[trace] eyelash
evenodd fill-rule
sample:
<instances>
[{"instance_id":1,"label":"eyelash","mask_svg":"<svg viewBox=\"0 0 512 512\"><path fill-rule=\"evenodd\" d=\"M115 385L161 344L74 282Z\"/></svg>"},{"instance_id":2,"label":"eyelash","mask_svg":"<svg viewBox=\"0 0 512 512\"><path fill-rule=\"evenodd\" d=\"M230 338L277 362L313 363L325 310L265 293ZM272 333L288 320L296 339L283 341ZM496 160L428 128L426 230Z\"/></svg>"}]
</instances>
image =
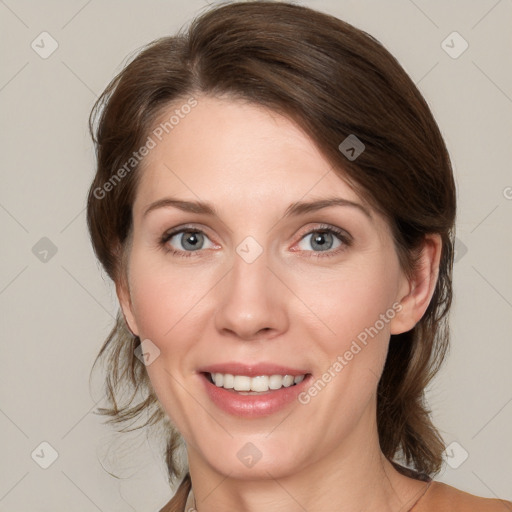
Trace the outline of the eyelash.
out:
<instances>
[{"instance_id":1,"label":"eyelash","mask_svg":"<svg viewBox=\"0 0 512 512\"><path fill-rule=\"evenodd\" d=\"M300 241L307 236L314 233L333 234L337 237L342 244L341 246L334 250L322 251L301 251L303 252L312 253L305 257L313 257L318 258L335 256L352 245L352 239L348 233L336 227L322 224L318 227L307 232L301 236ZM190 226L186 226L164 233L159 241L159 244L166 253L181 257L187 257L198 256L194 253L200 253L200 250L196 251L181 251L170 248L167 242L175 235L186 232L199 233L207 236L205 232L197 228Z\"/></svg>"},{"instance_id":2,"label":"eyelash","mask_svg":"<svg viewBox=\"0 0 512 512\"><path fill-rule=\"evenodd\" d=\"M196 256L195 252L200 252L198 251L179 251L169 247L167 243L172 237L176 235L184 232L188 232L199 233L206 235L202 230L195 228L191 226L184 226L184 227L164 233L160 240L159 244L166 253L181 257L189 257Z\"/></svg>"},{"instance_id":3,"label":"eyelash","mask_svg":"<svg viewBox=\"0 0 512 512\"><path fill-rule=\"evenodd\" d=\"M300 251L307 253L302 257L311 258L320 258L337 256L351 246L353 241L350 235L344 230L329 225L321 224L320 226L310 230L302 235L299 240L299 242L305 237L314 233L327 234L334 234L342 244L336 249L324 251Z\"/></svg>"}]
</instances>

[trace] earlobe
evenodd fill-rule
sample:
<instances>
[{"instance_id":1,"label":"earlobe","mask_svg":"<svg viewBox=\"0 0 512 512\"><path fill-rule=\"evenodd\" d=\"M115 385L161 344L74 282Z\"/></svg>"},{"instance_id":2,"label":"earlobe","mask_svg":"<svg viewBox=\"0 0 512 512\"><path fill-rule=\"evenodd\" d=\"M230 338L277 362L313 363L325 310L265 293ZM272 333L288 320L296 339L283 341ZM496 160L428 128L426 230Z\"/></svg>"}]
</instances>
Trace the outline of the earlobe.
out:
<instances>
[{"instance_id":1,"label":"earlobe","mask_svg":"<svg viewBox=\"0 0 512 512\"><path fill-rule=\"evenodd\" d=\"M115 284L116 288L116 292L127 327L131 331L134 336L139 336L139 331L135 319L133 312L133 308L128 285L127 280L123 278L120 282Z\"/></svg>"},{"instance_id":2,"label":"earlobe","mask_svg":"<svg viewBox=\"0 0 512 512\"><path fill-rule=\"evenodd\" d=\"M436 234L431 234L425 236L420 256L415 273L407 282L405 295L402 287L400 297L398 297L401 307L399 312L391 322L391 334L399 334L411 330L419 321L423 316L428 307L434 293L438 277L442 243L440 235Z\"/></svg>"}]
</instances>

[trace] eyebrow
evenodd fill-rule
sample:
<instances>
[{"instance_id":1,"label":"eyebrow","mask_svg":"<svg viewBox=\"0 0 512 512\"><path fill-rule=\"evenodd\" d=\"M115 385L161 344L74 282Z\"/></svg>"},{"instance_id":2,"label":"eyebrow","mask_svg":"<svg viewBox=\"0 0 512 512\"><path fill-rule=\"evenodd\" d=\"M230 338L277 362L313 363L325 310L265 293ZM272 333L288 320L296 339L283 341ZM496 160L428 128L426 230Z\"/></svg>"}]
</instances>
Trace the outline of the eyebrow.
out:
<instances>
[{"instance_id":1,"label":"eyebrow","mask_svg":"<svg viewBox=\"0 0 512 512\"><path fill-rule=\"evenodd\" d=\"M352 207L359 210L371 219L372 216L369 210L361 204L345 199L337 197L333 197L307 202L301 201L292 203L285 212L283 218L293 217L320 210L326 208L336 206ZM198 201L188 201L171 198L162 198L150 204L143 214L145 218L150 212L161 208L174 207L183 211L193 213L214 216L219 216L215 207L208 202Z\"/></svg>"},{"instance_id":2,"label":"eyebrow","mask_svg":"<svg viewBox=\"0 0 512 512\"><path fill-rule=\"evenodd\" d=\"M363 205L349 200L337 197L333 197L309 202L295 202L290 205L285 212L284 218L304 214L326 208L336 206L352 207L357 209L366 215L370 220L372 217L370 211Z\"/></svg>"},{"instance_id":3,"label":"eyebrow","mask_svg":"<svg viewBox=\"0 0 512 512\"><path fill-rule=\"evenodd\" d=\"M214 216L218 216L217 210L209 203L200 201L187 201L170 198L162 198L150 204L143 214L145 218L151 211L162 208L169 207L174 207L183 211L200 214L204 214Z\"/></svg>"}]
</instances>

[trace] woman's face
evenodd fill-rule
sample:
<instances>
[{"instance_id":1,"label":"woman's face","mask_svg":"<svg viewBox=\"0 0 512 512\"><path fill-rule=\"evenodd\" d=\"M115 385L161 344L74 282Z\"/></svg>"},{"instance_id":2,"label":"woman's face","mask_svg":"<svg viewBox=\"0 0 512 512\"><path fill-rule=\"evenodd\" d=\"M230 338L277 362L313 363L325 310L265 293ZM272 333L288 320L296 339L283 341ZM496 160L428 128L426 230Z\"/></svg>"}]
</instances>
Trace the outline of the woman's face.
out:
<instances>
[{"instance_id":1,"label":"woman's face","mask_svg":"<svg viewBox=\"0 0 512 512\"><path fill-rule=\"evenodd\" d=\"M400 301L410 288L402 272L387 223L335 173L310 139L292 122L261 107L232 100L200 97L197 105L147 155L133 210L133 243L129 258L128 280L131 303L121 290L120 299L131 330L139 335L149 356L147 370L159 401L187 442L190 463L216 472L250 478L288 475L329 457L356 457L356 452L377 436L375 417L376 391L386 356L390 333L395 332L400 312ZM239 390L219 388L208 380L208 372L224 374L222 384ZM267 391L249 395L241 391L251 385ZM267 377L286 374L303 381L287 388L292 378Z\"/></svg>"}]
</instances>

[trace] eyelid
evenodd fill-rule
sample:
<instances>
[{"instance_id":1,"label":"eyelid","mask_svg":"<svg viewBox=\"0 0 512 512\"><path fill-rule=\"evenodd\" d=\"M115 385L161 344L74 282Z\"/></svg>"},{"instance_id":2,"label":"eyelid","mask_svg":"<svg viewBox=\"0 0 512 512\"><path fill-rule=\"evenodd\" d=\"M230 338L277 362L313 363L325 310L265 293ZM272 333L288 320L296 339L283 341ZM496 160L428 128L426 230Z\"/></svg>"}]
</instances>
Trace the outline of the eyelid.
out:
<instances>
[{"instance_id":1,"label":"eyelid","mask_svg":"<svg viewBox=\"0 0 512 512\"><path fill-rule=\"evenodd\" d=\"M300 241L305 236L312 233L322 231L332 232L339 236L351 241L353 239L349 232L343 229L336 226L324 223L312 223L316 225L313 227L304 228L304 232L300 236Z\"/></svg>"},{"instance_id":2,"label":"eyelid","mask_svg":"<svg viewBox=\"0 0 512 512\"><path fill-rule=\"evenodd\" d=\"M182 225L179 225L173 228L167 230L163 233L162 238L169 238L184 231L195 231L200 232L207 235L207 228L201 227L196 226L198 225L190 224L186 224Z\"/></svg>"},{"instance_id":3,"label":"eyelid","mask_svg":"<svg viewBox=\"0 0 512 512\"><path fill-rule=\"evenodd\" d=\"M164 232L158 240L158 246L166 252L179 256L187 257L194 256L198 256L205 250L220 247L217 243L213 241L206 231L207 229L193 225L185 224L170 229ZM173 248L169 243L169 242L174 236L182 234L188 232L196 232L205 236L213 246L206 249L199 249L195 251L187 251Z\"/></svg>"},{"instance_id":4,"label":"eyelid","mask_svg":"<svg viewBox=\"0 0 512 512\"><path fill-rule=\"evenodd\" d=\"M329 224L319 223L313 227L305 228L298 240L294 245L295 246L302 241L305 237L317 232L325 231L333 234L338 238L342 246L334 250L318 251L309 251L299 250L291 248L290 250L294 252L305 252L318 257L334 255L350 246L353 241L353 237L344 229ZM207 237L214 246L219 247L217 243L212 240L204 228L189 224L185 224L171 229L165 232L160 238L160 245L167 246L170 239L177 235L187 231L200 233ZM184 254L188 256L197 255L207 249L199 249L196 251L184 251L175 249L167 248L166 251L180 255Z\"/></svg>"}]
</instances>

